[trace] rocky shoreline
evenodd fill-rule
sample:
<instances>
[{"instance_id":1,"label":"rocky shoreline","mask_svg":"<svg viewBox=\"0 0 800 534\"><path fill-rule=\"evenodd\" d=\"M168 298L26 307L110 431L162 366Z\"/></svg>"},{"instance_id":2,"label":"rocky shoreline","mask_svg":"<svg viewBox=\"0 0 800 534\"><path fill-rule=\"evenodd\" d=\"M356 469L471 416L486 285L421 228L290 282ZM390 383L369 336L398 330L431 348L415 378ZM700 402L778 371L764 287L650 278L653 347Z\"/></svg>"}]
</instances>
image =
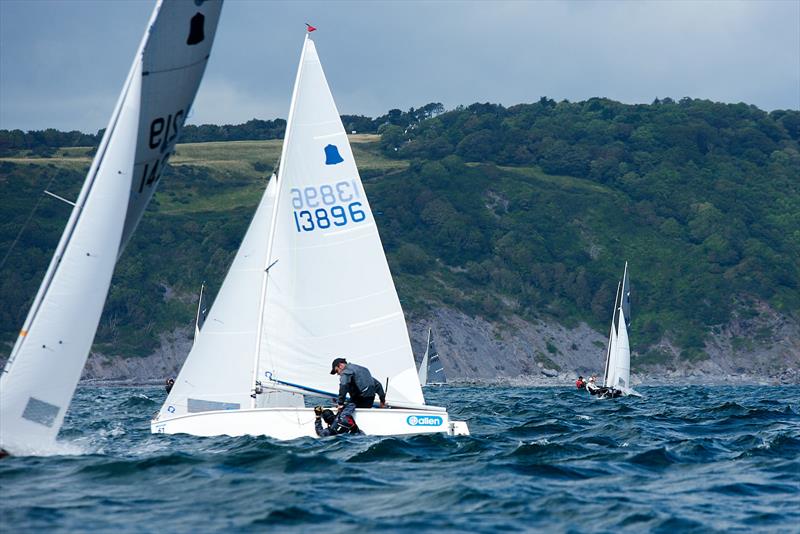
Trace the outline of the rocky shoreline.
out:
<instances>
[{"instance_id":1,"label":"rocky shoreline","mask_svg":"<svg viewBox=\"0 0 800 534\"><path fill-rule=\"evenodd\" d=\"M503 323L493 323L478 317L471 317L449 308L440 307L419 318L409 318L408 322L413 351L419 361L424 351L428 328L432 328L439 353L451 383L475 385L503 385L527 387L572 385L578 374L586 376L603 372L606 338L583 323L570 329L555 322L536 321L530 322L517 317L506 318ZM755 320L735 322L723 329L707 346L707 359L689 363L680 359L678 350L665 341L657 348L668 357L662 364L636 365L640 356L634 348L631 362L633 387L651 385L800 384L800 325L767 309ZM160 335L160 347L147 357L113 357L98 353L91 353L82 375L82 384L154 385L177 375L192 345L193 328L183 327ZM749 343L745 349L737 349L734 340L764 326L774 325L772 338L760 343Z\"/></svg>"}]
</instances>

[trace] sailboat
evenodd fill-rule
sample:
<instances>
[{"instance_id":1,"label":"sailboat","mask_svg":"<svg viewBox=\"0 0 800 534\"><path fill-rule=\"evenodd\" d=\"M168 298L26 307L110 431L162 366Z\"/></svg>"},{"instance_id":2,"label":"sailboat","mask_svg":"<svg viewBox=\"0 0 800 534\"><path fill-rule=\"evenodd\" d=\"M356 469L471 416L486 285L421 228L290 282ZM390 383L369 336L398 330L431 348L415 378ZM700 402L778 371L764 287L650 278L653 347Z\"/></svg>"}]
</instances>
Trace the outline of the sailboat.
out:
<instances>
[{"instance_id":1,"label":"sailboat","mask_svg":"<svg viewBox=\"0 0 800 534\"><path fill-rule=\"evenodd\" d=\"M426 350L418 370L420 385L440 385L447 383L445 372L434 343L432 333L432 329L429 328L428 333Z\"/></svg>"},{"instance_id":2,"label":"sailboat","mask_svg":"<svg viewBox=\"0 0 800 534\"><path fill-rule=\"evenodd\" d=\"M630 350L628 332L631 318L630 303L630 284L628 274L628 266L626 261L622 278L618 285L608 343L603 383L603 387L587 386L587 390L601 398L612 398L629 395L640 395L631 388L630 381Z\"/></svg>"},{"instance_id":3,"label":"sailboat","mask_svg":"<svg viewBox=\"0 0 800 534\"><path fill-rule=\"evenodd\" d=\"M358 409L355 416L359 429L370 435L395 435L429 433L468 434L465 422L451 421L445 408L427 405L420 386L403 313L377 229L349 143L312 40L306 34L293 91L278 173L270 180L238 252L212 306L198 341L194 344L162 408L151 422L152 433L210 436L264 435L283 440L315 435L313 410L306 407L306 397L336 398L339 380L329 373L333 359L339 356L368 368L376 379L386 384L387 409Z\"/></svg>"},{"instance_id":4,"label":"sailboat","mask_svg":"<svg viewBox=\"0 0 800 534\"><path fill-rule=\"evenodd\" d=\"M194 340L196 342L200 335L201 330L205 322L208 312L208 306L206 301L205 288L205 283L201 284L201 288L199 296L195 322L195 333Z\"/></svg>"},{"instance_id":5,"label":"sailboat","mask_svg":"<svg viewBox=\"0 0 800 534\"><path fill-rule=\"evenodd\" d=\"M155 189L174 147L203 75L210 53L222 4L221 0L198 2L165 0L157 2L110 120L49 266L0 378L0 449L13 454L31 454L52 449L90 350L98 325L116 262L136 227Z\"/></svg>"}]
</instances>

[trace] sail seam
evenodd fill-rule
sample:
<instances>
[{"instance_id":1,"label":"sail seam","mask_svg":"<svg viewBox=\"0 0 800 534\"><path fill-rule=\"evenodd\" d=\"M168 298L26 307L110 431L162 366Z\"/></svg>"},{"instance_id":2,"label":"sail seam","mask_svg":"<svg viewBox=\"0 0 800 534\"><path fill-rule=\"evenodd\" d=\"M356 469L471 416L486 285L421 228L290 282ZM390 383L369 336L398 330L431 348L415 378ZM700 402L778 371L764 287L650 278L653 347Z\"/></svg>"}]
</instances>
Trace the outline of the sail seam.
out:
<instances>
[{"instance_id":1,"label":"sail seam","mask_svg":"<svg viewBox=\"0 0 800 534\"><path fill-rule=\"evenodd\" d=\"M191 68L200 64L207 62L211 54L204 56L204 58L189 64L161 70L155 70L143 71L142 75L147 76L155 74L159 74L163 73L174 72Z\"/></svg>"}]
</instances>

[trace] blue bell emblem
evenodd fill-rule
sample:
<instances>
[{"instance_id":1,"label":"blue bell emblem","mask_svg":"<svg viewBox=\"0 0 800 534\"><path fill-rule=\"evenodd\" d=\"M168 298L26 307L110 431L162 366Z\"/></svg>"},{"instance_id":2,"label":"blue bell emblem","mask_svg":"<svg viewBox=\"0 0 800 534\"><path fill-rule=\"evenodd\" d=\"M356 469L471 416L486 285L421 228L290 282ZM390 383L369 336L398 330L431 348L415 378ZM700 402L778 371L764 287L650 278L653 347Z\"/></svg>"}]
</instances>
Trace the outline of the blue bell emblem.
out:
<instances>
[{"instance_id":1,"label":"blue bell emblem","mask_svg":"<svg viewBox=\"0 0 800 534\"><path fill-rule=\"evenodd\" d=\"M334 165L340 163L344 161L340 154L336 145L330 144L324 147L326 158L325 165Z\"/></svg>"}]
</instances>

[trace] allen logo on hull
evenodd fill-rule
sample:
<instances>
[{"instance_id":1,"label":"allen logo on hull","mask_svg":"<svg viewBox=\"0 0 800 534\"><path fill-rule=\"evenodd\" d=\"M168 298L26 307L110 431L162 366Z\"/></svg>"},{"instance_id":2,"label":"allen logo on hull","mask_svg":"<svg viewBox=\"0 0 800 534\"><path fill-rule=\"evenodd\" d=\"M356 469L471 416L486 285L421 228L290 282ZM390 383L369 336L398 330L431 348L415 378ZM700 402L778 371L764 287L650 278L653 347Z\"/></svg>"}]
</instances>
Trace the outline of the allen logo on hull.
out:
<instances>
[{"instance_id":1,"label":"allen logo on hull","mask_svg":"<svg viewBox=\"0 0 800 534\"><path fill-rule=\"evenodd\" d=\"M440 426L444 423L442 417L438 416L420 416L412 415L407 418L407 424L411 426Z\"/></svg>"}]
</instances>

